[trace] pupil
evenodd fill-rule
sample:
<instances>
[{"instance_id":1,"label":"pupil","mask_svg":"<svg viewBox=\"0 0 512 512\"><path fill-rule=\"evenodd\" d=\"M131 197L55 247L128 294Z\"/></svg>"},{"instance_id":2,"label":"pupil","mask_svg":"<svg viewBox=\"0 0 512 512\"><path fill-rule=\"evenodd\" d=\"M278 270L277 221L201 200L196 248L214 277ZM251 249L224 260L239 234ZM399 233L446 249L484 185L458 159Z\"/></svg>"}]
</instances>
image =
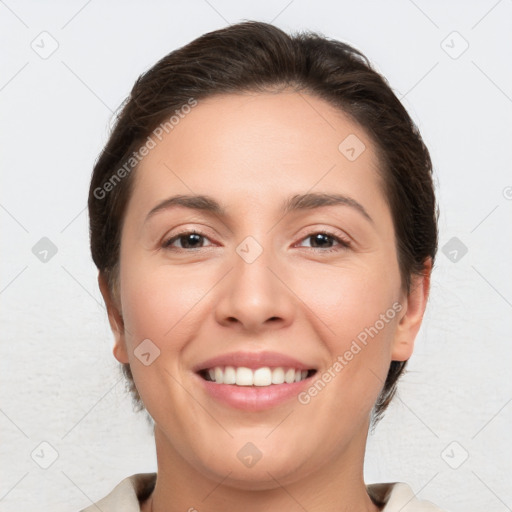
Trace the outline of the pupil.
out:
<instances>
[{"instance_id":1,"label":"pupil","mask_svg":"<svg viewBox=\"0 0 512 512\"><path fill-rule=\"evenodd\" d=\"M183 244L184 248L190 248L191 245L189 242L192 238L195 239L196 242L198 242L201 237L201 235L192 233L194 234L189 234L182 238L185 240L185 243ZM194 242L192 242L192 246L191 248L194 248Z\"/></svg>"},{"instance_id":2,"label":"pupil","mask_svg":"<svg viewBox=\"0 0 512 512\"><path fill-rule=\"evenodd\" d=\"M315 243L320 242L320 243L328 241L328 240L330 236L325 234L320 233L318 234L317 234L313 237L315 241Z\"/></svg>"},{"instance_id":3,"label":"pupil","mask_svg":"<svg viewBox=\"0 0 512 512\"><path fill-rule=\"evenodd\" d=\"M185 240L185 243L183 244L184 248L194 248L194 243L199 242L203 235L192 233L182 237L182 240ZM313 236L314 244L318 243L322 246L322 243L329 243L330 235L319 233ZM188 243L191 241L192 239L192 243Z\"/></svg>"}]
</instances>

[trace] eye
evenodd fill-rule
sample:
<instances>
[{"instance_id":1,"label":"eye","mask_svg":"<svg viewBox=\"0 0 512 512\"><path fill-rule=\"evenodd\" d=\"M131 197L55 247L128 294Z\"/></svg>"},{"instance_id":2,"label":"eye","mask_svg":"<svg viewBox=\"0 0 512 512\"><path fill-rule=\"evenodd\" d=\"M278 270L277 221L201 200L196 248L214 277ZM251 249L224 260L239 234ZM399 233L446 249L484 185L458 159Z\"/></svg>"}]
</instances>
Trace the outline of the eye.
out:
<instances>
[{"instance_id":1,"label":"eye","mask_svg":"<svg viewBox=\"0 0 512 512\"><path fill-rule=\"evenodd\" d=\"M197 231L193 230L194 231L184 231L179 233L175 235L171 238L163 242L162 247L165 248L170 248L176 241L180 242L182 246L176 248L185 250L190 249L199 249L203 248L200 243L202 239L207 239L206 235L203 234Z\"/></svg>"},{"instance_id":2,"label":"eye","mask_svg":"<svg viewBox=\"0 0 512 512\"><path fill-rule=\"evenodd\" d=\"M332 252L344 250L350 247L350 241L343 237L337 235L326 230L311 233L301 240L311 239L312 243L311 248L323 252ZM200 232L195 230L181 232L173 236L162 243L162 247L168 249L195 250L204 248L200 241L209 240L207 236ZM180 243L181 247L172 247L176 242ZM333 241L339 245L332 247Z\"/></svg>"},{"instance_id":3,"label":"eye","mask_svg":"<svg viewBox=\"0 0 512 512\"><path fill-rule=\"evenodd\" d=\"M311 233L309 235L302 239L303 240L311 239L313 245L320 245L320 247L310 247L313 249L318 249L322 252L332 252L344 250L350 247L350 242L349 240L334 233L332 233L326 230L322 230L322 231ZM332 239L339 245L334 247L325 245L332 244Z\"/></svg>"}]
</instances>

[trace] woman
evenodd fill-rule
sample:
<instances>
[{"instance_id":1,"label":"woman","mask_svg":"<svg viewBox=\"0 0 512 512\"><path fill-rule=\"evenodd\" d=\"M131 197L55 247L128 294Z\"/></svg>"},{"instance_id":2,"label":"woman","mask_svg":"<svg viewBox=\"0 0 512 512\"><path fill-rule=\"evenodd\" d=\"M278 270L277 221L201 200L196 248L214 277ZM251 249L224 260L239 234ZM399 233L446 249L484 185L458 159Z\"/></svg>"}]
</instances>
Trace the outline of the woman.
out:
<instances>
[{"instance_id":1,"label":"woman","mask_svg":"<svg viewBox=\"0 0 512 512\"><path fill-rule=\"evenodd\" d=\"M159 471L125 478L107 497L85 510L158 512L203 510L412 511L441 509L417 499L406 483L364 484L363 465L368 428L379 420L393 396L398 379L412 353L427 302L431 272L437 248L437 212L429 154L412 120L382 77L373 70L364 56L348 45L307 32L291 36L267 23L245 22L209 33L166 56L138 79L95 166L89 196L91 250L115 339L114 354L129 380L134 399L153 419Z\"/></svg>"}]
</instances>

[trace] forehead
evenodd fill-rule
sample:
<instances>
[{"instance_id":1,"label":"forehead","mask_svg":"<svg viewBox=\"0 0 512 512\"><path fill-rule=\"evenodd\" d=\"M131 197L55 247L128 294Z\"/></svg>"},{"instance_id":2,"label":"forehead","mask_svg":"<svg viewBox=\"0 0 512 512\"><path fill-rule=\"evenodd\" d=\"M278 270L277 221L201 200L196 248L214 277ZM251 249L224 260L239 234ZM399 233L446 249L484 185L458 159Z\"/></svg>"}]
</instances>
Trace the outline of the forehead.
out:
<instances>
[{"instance_id":1,"label":"forehead","mask_svg":"<svg viewBox=\"0 0 512 512\"><path fill-rule=\"evenodd\" d=\"M382 193L377 158L373 145L365 131L343 112L321 99L304 93L286 91L273 93L255 93L220 95L198 101L197 105L176 117L172 126L158 138L152 137L156 144L142 160L135 173L135 180L131 203L141 213L151 208L155 202L172 193L215 195L225 205L243 198L244 207L256 206L260 208L265 204L281 204L281 197L295 193L336 191L362 197L371 195L375 201Z\"/></svg>"}]
</instances>

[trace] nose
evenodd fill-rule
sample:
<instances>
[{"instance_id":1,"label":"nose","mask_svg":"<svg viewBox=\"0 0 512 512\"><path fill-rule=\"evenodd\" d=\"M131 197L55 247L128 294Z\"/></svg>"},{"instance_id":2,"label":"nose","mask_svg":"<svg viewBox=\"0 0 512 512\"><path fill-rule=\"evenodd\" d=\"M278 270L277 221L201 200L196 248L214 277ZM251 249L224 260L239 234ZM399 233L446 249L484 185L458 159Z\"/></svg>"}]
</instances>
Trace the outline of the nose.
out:
<instances>
[{"instance_id":1,"label":"nose","mask_svg":"<svg viewBox=\"0 0 512 512\"><path fill-rule=\"evenodd\" d=\"M241 244L233 258L233 268L222 281L219 288L220 298L216 305L215 316L218 323L225 326L255 333L260 330L279 329L291 324L296 308L296 301L293 293L287 284L286 271L279 264L270 247L262 247L253 240L249 240L246 245ZM259 255L254 259L251 259L261 251Z\"/></svg>"}]
</instances>

